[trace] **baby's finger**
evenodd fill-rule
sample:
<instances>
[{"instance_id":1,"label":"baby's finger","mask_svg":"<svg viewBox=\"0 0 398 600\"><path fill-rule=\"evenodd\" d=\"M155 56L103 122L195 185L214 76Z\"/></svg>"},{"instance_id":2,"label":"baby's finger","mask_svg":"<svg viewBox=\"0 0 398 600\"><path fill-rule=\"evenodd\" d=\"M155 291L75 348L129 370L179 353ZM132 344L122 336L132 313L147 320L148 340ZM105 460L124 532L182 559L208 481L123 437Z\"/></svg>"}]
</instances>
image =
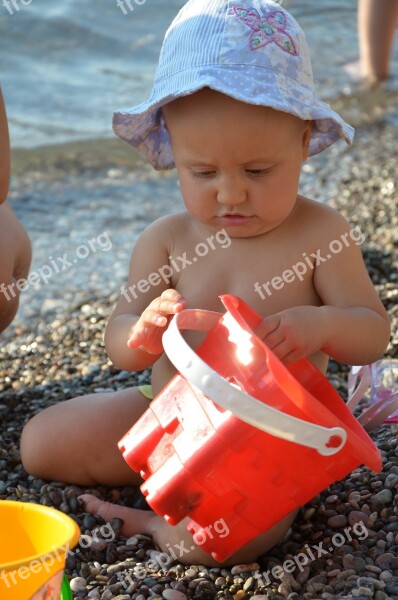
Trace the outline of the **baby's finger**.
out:
<instances>
[{"instance_id":1,"label":"baby's finger","mask_svg":"<svg viewBox=\"0 0 398 600\"><path fill-rule=\"evenodd\" d=\"M139 332L144 329L148 326L152 326L163 327L167 325L167 318L162 313L161 315L157 309L149 308L145 310L137 324L137 328L136 331Z\"/></svg>"},{"instance_id":2,"label":"baby's finger","mask_svg":"<svg viewBox=\"0 0 398 600\"><path fill-rule=\"evenodd\" d=\"M169 315L173 315L177 313L182 311L185 307L185 303L168 300L159 298L154 306L151 305L151 308L155 310L159 314L166 316Z\"/></svg>"},{"instance_id":3,"label":"baby's finger","mask_svg":"<svg viewBox=\"0 0 398 600\"><path fill-rule=\"evenodd\" d=\"M181 295L177 290L170 288L164 291L163 291L160 297L163 300L167 300L173 302L181 302L186 303L185 299Z\"/></svg>"},{"instance_id":4,"label":"baby's finger","mask_svg":"<svg viewBox=\"0 0 398 600\"><path fill-rule=\"evenodd\" d=\"M186 301L176 290L172 289L168 289L163 292L158 300L157 309L163 313L161 314L174 314L183 310L186 306Z\"/></svg>"},{"instance_id":5,"label":"baby's finger","mask_svg":"<svg viewBox=\"0 0 398 600\"><path fill-rule=\"evenodd\" d=\"M159 313L155 311L147 309L141 317L140 321L136 324L135 329L127 343L131 348L140 346L149 328L157 327L161 328L167 326L167 319L165 316L159 315Z\"/></svg>"},{"instance_id":6,"label":"baby's finger","mask_svg":"<svg viewBox=\"0 0 398 600\"><path fill-rule=\"evenodd\" d=\"M142 338L143 339L141 334L133 334L127 342L128 347L133 349L138 347L141 346L142 342Z\"/></svg>"},{"instance_id":7,"label":"baby's finger","mask_svg":"<svg viewBox=\"0 0 398 600\"><path fill-rule=\"evenodd\" d=\"M265 341L265 338L275 331L279 327L280 321L280 317L277 315L273 315L266 318L259 324L255 330L255 333L257 336Z\"/></svg>"},{"instance_id":8,"label":"baby's finger","mask_svg":"<svg viewBox=\"0 0 398 600\"><path fill-rule=\"evenodd\" d=\"M286 358L292 354L293 350L291 346L288 342L287 340L284 340L279 343L272 346L266 341L267 345L270 347L273 352L281 361L285 362Z\"/></svg>"},{"instance_id":9,"label":"baby's finger","mask_svg":"<svg viewBox=\"0 0 398 600\"><path fill-rule=\"evenodd\" d=\"M150 347L140 342L144 341L140 339L134 340L136 339L132 340L129 340L127 344L129 348L133 349L138 348L149 354L153 354L156 355L160 353L162 348L158 349L153 348L155 347Z\"/></svg>"}]
</instances>

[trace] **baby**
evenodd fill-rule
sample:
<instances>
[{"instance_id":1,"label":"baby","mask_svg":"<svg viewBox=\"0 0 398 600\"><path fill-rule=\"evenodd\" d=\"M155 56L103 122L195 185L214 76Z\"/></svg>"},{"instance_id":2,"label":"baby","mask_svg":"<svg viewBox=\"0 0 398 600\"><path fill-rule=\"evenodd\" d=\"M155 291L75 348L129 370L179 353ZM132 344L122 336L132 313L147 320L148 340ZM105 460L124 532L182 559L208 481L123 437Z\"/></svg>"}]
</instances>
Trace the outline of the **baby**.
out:
<instances>
[{"instance_id":1,"label":"baby","mask_svg":"<svg viewBox=\"0 0 398 600\"><path fill-rule=\"evenodd\" d=\"M1 258L0 267L0 333L13 321L18 308L20 292L19 280L26 279L31 261L31 247L29 239L25 230L16 217L6 200L9 188L10 170L10 150L7 118L2 94L0 89L0 254Z\"/></svg>"},{"instance_id":2,"label":"baby","mask_svg":"<svg viewBox=\"0 0 398 600\"><path fill-rule=\"evenodd\" d=\"M27 472L42 478L61 480L85 486L138 484L140 480L124 462L116 443L148 407L149 399L164 387L175 372L163 351L162 336L173 315L187 307L224 312L218 296L228 293L238 295L265 318L256 332L286 365L306 357L325 373L329 357L350 364L369 364L382 355L388 343L390 330L386 312L366 272L359 246L364 236L333 209L297 194L302 162L342 137L350 144L354 131L314 93L308 49L301 29L287 12L270 0L254 0L245 8L241 0L190 0L181 10L166 34L151 99L138 107L115 113L115 132L140 150L157 170L176 167L186 210L158 219L144 231L133 249L127 286L112 315L104 337L109 358L120 369L131 371L152 367L152 392L145 387L87 396L62 402L35 416L25 427L21 442L22 459ZM87 511L99 513L107 520L117 516L125 520L125 535L148 531L162 551L174 546L194 548L179 558L183 563L215 565L215 560L194 543L184 521L174 528L156 514L105 503L90 495L83 495ZM230 557L225 564L251 561L282 540L296 515L294 511Z\"/></svg>"}]
</instances>

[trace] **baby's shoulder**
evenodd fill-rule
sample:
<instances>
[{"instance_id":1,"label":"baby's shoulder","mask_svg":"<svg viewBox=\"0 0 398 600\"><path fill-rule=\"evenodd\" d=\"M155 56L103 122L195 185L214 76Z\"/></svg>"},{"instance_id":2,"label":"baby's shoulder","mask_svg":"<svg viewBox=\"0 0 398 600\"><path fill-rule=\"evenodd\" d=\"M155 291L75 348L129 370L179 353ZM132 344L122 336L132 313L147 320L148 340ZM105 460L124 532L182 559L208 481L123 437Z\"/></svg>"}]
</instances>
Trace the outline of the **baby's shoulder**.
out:
<instances>
[{"instance_id":1,"label":"baby's shoulder","mask_svg":"<svg viewBox=\"0 0 398 600\"><path fill-rule=\"evenodd\" d=\"M346 218L334 208L326 204L300 196L295 217L295 225L300 227L300 230L310 237L322 238L322 235L329 239L331 235L338 235L350 230L350 225Z\"/></svg>"},{"instance_id":2,"label":"baby's shoulder","mask_svg":"<svg viewBox=\"0 0 398 600\"><path fill-rule=\"evenodd\" d=\"M156 237L157 239L161 238L164 239L173 238L181 232L185 231L190 220L187 212L178 212L158 218L146 227L140 237L149 238Z\"/></svg>"}]
</instances>

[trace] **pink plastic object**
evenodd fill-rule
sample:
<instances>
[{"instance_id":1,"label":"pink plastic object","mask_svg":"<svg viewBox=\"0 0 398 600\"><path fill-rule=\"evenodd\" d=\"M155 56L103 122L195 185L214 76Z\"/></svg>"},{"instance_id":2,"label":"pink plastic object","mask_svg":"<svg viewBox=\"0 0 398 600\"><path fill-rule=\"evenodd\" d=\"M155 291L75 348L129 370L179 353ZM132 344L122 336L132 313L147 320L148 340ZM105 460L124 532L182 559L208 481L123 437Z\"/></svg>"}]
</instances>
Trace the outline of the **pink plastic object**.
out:
<instances>
[{"instance_id":1,"label":"pink plastic object","mask_svg":"<svg viewBox=\"0 0 398 600\"><path fill-rule=\"evenodd\" d=\"M384 358L370 365L358 366L353 366L348 377L348 399L347 406L353 412L364 396L365 392L370 388L370 406L362 411L358 419L359 423L368 431L380 426L383 422L398 423L398 359Z\"/></svg>"},{"instance_id":2,"label":"pink plastic object","mask_svg":"<svg viewBox=\"0 0 398 600\"><path fill-rule=\"evenodd\" d=\"M238 297L228 295L220 297L227 311L223 316L206 311L187 310L175 315L163 337L165 351L179 372L151 403L150 407L118 444L130 468L140 473L145 481L141 488L151 508L174 526L187 516L192 519L187 526L197 544L221 562L259 534L269 529L291 511L308 501L319 492L363 463L378 472L381 468L381 457L376 447L335 390L317 368L304 359L286 368L253 332L262 318ZM179 328L207 331L207 336L194 353L179 333ZM228 535L217 535L220 521Z\"/></svg>"}]
</instances>

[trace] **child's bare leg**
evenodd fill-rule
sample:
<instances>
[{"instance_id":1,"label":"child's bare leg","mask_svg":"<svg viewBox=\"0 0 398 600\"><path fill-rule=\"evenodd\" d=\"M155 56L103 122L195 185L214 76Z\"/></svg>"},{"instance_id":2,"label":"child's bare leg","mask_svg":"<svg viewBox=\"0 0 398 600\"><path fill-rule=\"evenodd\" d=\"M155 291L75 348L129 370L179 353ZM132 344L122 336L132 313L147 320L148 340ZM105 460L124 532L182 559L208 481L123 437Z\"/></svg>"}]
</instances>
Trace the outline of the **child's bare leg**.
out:
<instances>
[{"instance_id":1,"label":"child's bare leg","mask_svg":"<svg viewBox=\"0 0 398 600\"><path fill-rule=\"evenodd\" d=\"M127 536L142 532L151 534L156 545L164 552L171 555L175 554L180 562L188 564L203 564L209 566L220 566L218 562L195 543L193 538L186 528L189 519L184 520L176 526L171 526L160 516L151 511L146 511L124 507L102 501L91 495L85 494L80 497L85 503L85 508L89 512L101 515L107 522L116 517L124 520L123 534ZM253 562L261 555L276 545L283 539L290 527L297 513L296 509L286 516L269 530L259 535L221 564L226 565Z\"/></svg>"},{"instance_id":2,"label":"child's bare leg","mask_svg":"<svg viewBox=\"0 0 398 600\"><path fill-rule=\"evenodd\" d=\"M363 74L368 79L369 83L374 84L383 80L389 76L389 62L394 38L395 30L398 19L398 0L358 0L358 22L359 40L361 63Z\"/></svg>"},{"instance_id":3,"label":"child's bare leg","mask_svg":"<svg viewBox=\"0 0 398 600\"><path fill-rule=\"evenodd\" d=\"M129 483L138 483L142 481L128 466L118 448L117 443L148 407L150 401L141 394L136 387L117 392L93 394L61 402L46 409L32 418L24 428L21 440L21 459L27 472L39 478L62 481L88 486L97 484L110 485L123 485Z\"/></svg>"}]
</instances>

